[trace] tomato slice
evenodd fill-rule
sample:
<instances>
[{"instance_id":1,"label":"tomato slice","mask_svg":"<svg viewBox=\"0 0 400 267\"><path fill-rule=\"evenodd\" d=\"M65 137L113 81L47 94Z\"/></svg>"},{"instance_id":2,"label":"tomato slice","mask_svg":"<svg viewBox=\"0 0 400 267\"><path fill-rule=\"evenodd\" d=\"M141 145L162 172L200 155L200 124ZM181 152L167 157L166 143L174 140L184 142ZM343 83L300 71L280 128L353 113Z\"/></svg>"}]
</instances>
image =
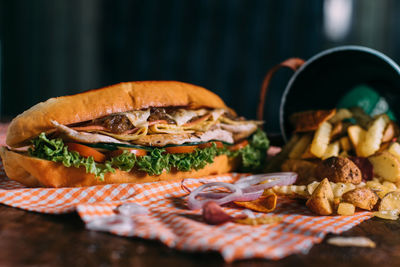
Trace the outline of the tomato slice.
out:
<instances>
[{"instance_id":1,"label":"tomato slice","mask_svg":"<svg viewBox=\"0 0 400 267\"><path fill-rule=\"evenodd\" d=\"M147 155L147 151L144 149L132 148L128 148L126 149L120 149L112 151L108 154L111 157L116 157L120 155L125 151L129 151L129 153L135 154L137 156L145 156Z\"/></svg>"},{"instance_id":2,"label":"tomato slice","mask_svg":"<svg viewBox=\"0 0 400 267\"><path fill-rule=\"evenodd\" d=\"M234 151L241 149L247 146L250 143L246 140L244 140L240 142L229 147L229 150Z\"/></svg>"},{"instance_id":3,"label":"tomato slice","mask_svg":"<svg viewBox=\"0 0 400 267\"><path fill-rule=\"evenodd\" d=\"M198 147L195 145L189 145L187 146L176 146L166 147L165 149L167 153L173 154L190 153L194 152L194 150Z\"/></svg>"},{"instance_id":4,"label":"tomato slice","mask_svg":"<svg viewBox=\"0 0 400 267\"><path fill-rule=\"evenodd\" d=\"M222 142L218 141L214 141L205 143L199 145L198 147L201 149L209 147L211 147L213 143L215 143L217 148L223 148L224 146Z\"/></svg>"},{"instance_id":5,"label":"tomato slice","mask_svg":"<svg viewBox=\"0 0 400 267\"><path fill-rule=\"evenodd\" d=\"M66 147L67 146L69 151L74 151L78 152L81 156L85 157L89 157L92 156L95 162L104 162L106 158L104 154L100 152L95 149L81 144L75 143L66 143Z\"/></svg>"}]
</instances>

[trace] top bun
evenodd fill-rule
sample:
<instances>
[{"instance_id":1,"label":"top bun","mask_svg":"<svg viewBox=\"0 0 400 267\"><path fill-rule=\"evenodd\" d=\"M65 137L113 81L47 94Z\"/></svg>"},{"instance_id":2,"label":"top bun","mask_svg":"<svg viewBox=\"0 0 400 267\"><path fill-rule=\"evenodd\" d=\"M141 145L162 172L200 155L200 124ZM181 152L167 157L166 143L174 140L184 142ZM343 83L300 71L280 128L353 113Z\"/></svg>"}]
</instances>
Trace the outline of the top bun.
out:
<instances>
[{"instance_id":1,"label":"top bun","mask_svg":"<svg viewBox=\"0 0 400 267\"><path fill-rule=\"evenodd\" d=\"M205 107L206 108L218 108L229 109L219 96L204 88L186 83L174 81L142 81L140 82L129 82L121 83L99 89L86 91L75 95L51 98L44 102L38 103L12 120L7 132L6 143L11 147L20 147L28 144L28 141L43 132L49 131L55 127L51 122L53 120L65 125L91 120L115 113L144 109L150 107L163 107L176 106L194 109Z\"/></svg>"}]
</instances>

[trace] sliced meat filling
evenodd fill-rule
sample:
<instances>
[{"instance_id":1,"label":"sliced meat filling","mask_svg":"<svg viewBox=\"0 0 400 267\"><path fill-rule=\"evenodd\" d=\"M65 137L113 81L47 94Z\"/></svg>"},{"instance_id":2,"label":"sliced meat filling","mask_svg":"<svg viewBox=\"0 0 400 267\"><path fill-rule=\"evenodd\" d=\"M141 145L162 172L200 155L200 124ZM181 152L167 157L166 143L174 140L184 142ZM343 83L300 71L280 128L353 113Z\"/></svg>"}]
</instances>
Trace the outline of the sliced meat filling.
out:
<instances>
[{"instance_id":1,"label":"sliced meat filling","mask_svg":"<svg viewBox=\"0 0 400 267\"><path fill-rule=\"evenodd\" d=\"M96 119L90 122L76 124L69 127L55 123L57 130L62 133L67 139L85 143L107 142L112 143L127 142L140 145L149 146L164 146L170 144L181 144L195 142L206 142L212 140L218 140L230 143L234 143L251 135L262 122L256 121L247 121L242 118L234 117L228 112L222 109L206 110L208 109L187 110L180 108L152 108L150 109L126 112L113 114L102 118ZM139 130L145 134L137 134Z\"/></svg>"},{"instance_id":2,"label":"sliced meat filling","mask_svg":"<svg viewBox=\"0 0 400 267\"><path fill-rule=\"evenodd\" d=\"M105 118L102 122L102 126L103 126L108 130L113 133L115 133L119 134L131 129L134 127L130 121L125 115L121 115L117 114L118 115L109 116Z\"/></svg>"},{"instance_id":3,"label":"sliced meat filling","mask_svg":"<svg viewBox=\"0 0 400 267\"><path fill-rule=\"evenodd\" d=\"M55 121L52 121L52 123L58 131L65 135L65 139L70 140L68 141L73 141L85 143L124 143L114 138L100 134L81 132L76 131L66 126L62 125Z\"/></svg>"},{"instance_id":4,"label":"sliced meat filling","mask_svg":"<svg viewBox=\"0 0 400 267\"><path fill-rule=\"evenodd\" d=\"M163 120L167 121L167 123L172 124L176 123L175 122L169 114L172 110L173 109L159 108L151 108L150 115L148 121L150 122L154 121Z\"/></svg>"}]
</instances>

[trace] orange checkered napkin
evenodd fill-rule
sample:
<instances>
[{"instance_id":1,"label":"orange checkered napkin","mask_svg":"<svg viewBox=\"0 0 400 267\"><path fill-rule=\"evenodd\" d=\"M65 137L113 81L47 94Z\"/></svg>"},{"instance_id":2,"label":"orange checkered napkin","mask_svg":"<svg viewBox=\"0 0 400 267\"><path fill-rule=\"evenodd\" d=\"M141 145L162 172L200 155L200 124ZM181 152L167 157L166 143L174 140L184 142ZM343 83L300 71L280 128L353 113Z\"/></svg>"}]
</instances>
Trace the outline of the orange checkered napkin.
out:
<instances>
[{"instance_id":1,"label":"orange checkered napkin","mask_svg":"<svg viewBox=\"0 0 400 267\"><path fill-rule=\"evenodd\" d=\"M88 187L84 188L27 188L16 182L9 180L5 175L2 166L0 166L0 202L7 205L27 210L45 213L64 213L77 211L86 224L106 218L116 218L115 210L122 203L133 202L148 208L150 214L142 215L137 215L129 219L130 227L115 227L108 231L114 234L124 236L132 236L161 241L169 247L187 251L219 251L225 260L229 262L240 259L254 258L279 259L293 253L306 253L314 243L321 242L327 233L340 233L371 217L370 212L359 212L352 216L315 216L308 211L304 205L292 200L279 198L277 208L270 216L278 216L283 219L281 223L273 225L267 225L253 226L228 223L218 226L207 225L202 220L200 211L193 211L186 208L186 193L181 187L181 182L164 182L140 184L120 184ZM192 190L205 182L217 181L222 182L231 182L242 176L238 174L229 174L221 176L212 176L201 179L185 179L185 185ZM224 208L229 214L236 215L244 213L241 209L230 206ZM255 216L265 215L254 212Z\"/></svg>"}]
</instances>

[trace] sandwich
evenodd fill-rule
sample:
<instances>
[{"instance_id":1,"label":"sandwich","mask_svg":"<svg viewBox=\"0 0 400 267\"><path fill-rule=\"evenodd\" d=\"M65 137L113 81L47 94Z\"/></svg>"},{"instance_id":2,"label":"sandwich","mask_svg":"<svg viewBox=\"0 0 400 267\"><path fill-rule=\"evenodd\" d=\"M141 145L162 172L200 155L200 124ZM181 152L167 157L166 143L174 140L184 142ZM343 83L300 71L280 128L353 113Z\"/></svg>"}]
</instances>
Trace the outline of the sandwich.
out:
<instances>
[{"instance_id":1,"label":"sandwich","mask_svg":"<svg viewBox=\"0 0 400 267\"><path fill-rule=\"evenodd\" d=\"M5 171L8 177L30 187L74 187L116 183L139 183L193 178L230 172L235 170L254 171L262 170L269 144L266 135L259 127L263 122L244 119L240 117L215 94L204 88L187 83L172 81L144 81L122 83L69 96L57 97L35 105L12 120L7 131L6 146L0 147L0 153Z\"/></svg>"}]
</instances>

